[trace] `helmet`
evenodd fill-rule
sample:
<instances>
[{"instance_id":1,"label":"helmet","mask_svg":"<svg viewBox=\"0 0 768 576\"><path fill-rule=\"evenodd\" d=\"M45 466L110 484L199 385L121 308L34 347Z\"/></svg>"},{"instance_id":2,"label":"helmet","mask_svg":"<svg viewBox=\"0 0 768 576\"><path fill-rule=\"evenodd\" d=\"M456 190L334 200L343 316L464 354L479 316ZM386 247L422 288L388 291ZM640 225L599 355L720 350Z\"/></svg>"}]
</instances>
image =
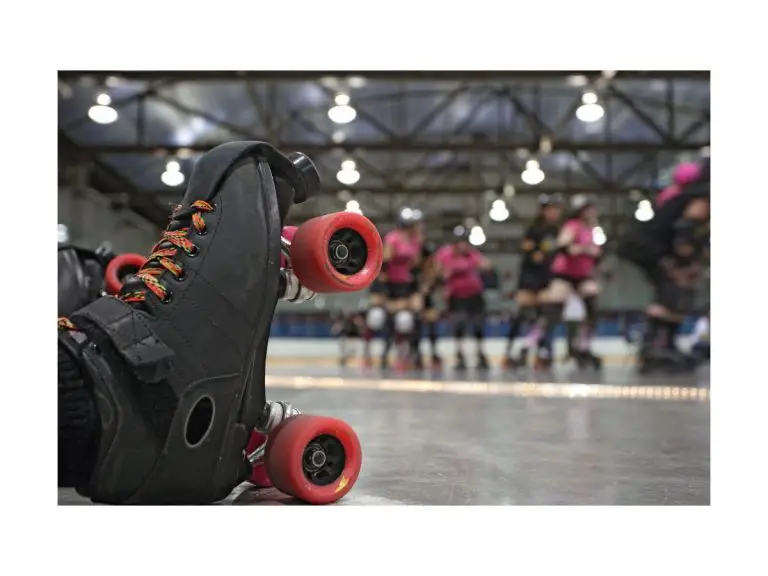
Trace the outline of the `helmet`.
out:
<instances>
[{"instance_id":1,"label":"helmet","mask_svg":"<svg viewBox=\"0 0 768 576\"><path fill-rule=\"evenodd\" d=\"M596 205L597 199L594 194L579 193L575 195L570 198L570 206L571 210L575 213L580 213L587 208Z\"/></svg>"},{"instance_id":2,"label":"helmet","mask_svg":"<svg viewBox=\"0 0 768 576\"><path fill-rule=\"evenodd\" d=\"M398 212L397 219L397 225L400 227L405 227L415 225L423 219L423 215L422 210L405 207Z\"/></svg>"},{"instance_id":3,"label":"helmet","mask_svg":"<svg viewBox=\"0 0 768 576\"><path fill-rule=\"evenodd\" d=\"M542 208L552 205L559 205L563 204L563 196L557 192L553 194L543 194L539 195L538 199L538 203L541 209Z\"/></svg>"},{"instance_id":4,"label":"helmet","mask_svg":"<svg viewBox=\"0 0 768 576\"><path fill-rule=\"evenodd\" d=\"M673 180L676 185L680 186L684 186L693 182L699 179L701 175L702 167L697 163L689 162L685 162L676 167L673 173Z\"/></svg>"},{"instance_id":5,"label":"helmet","mask_svg":"<svg viewBox=\"0 0 768 576\"><path fill-rule=\"evenodd\" d=\"M468 241L470 234L470 229L463 225L457 225L453 230L454 242Z\"/></svg>"}]
</instances>

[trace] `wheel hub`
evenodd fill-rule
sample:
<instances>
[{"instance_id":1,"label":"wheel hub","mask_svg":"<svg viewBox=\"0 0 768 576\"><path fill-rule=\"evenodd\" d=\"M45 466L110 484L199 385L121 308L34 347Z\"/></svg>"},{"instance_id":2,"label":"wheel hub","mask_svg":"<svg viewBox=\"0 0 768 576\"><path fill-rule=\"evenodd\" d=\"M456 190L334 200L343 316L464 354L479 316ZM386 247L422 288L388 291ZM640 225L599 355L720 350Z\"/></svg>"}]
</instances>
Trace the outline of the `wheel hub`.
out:
<instances>
[{"instance_id":1,"label":"wheel hub","mask_svg":"<svg viewBox=\"0 0 768 576\"><path fill-rule=\"evenodd\" d=\"M356 231L350 228L342 228L334 233L331 238L328 247L328 252L330 261L335 270L343 274L351 276L361 271L365 265L368 255L366 243L362 236Z\"/></svg>"},{"instance_id":2,"label":"wheel hub","mask_svg":"<svg viewBox=\"0 0 768 576\"><path fill-rule=\"evenodd\" d=\"M317 485L327 485L336 480L341 474L344 468L346 460L344 450L339 440L331 436L323 435L312 440L304 450L302 461L304 473L308 480Z\"/></svg>"}]
</instances>

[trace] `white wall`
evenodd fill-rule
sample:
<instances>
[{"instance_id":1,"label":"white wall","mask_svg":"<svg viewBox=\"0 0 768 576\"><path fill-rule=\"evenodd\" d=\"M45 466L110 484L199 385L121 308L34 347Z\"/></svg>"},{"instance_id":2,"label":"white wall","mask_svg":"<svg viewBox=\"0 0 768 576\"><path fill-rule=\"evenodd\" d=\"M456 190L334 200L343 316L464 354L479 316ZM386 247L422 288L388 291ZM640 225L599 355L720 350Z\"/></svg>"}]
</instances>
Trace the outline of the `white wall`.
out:
<instances>
[{"instance_id":1,"label":"white wall","mask_svg":"<svg viewBox=\"0 0 768 576\"><path fill-rule=\"evenodd\" d=\"M92 190L76 190L66 187L60 187L58 197L58 222L67 225L72 240L75 244L89 248L95 248L107 239L117 252L135 252L145 255L159 238L159 231L156 226L129 210L115 211L106 197Z\"/></svg>"}]
</instances>

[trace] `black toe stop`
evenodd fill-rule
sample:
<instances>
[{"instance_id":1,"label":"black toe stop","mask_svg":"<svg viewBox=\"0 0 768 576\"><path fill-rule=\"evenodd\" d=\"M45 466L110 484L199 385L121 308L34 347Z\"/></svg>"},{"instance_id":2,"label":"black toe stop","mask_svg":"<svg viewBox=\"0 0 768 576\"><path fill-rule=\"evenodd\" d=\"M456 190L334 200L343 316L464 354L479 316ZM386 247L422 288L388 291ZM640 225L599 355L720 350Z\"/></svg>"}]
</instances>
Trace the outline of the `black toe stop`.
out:
<instances>
[{"instance_id":1,"label":"black toe stop","mask_svg":"<svg viewBox=\"0 0 768 576\"><path fill-rule=\"evenodd\" d=\"M309 157L302 153L296 152L288 154L288 158L297 170L297 179L294 186L295 193L294 200L295 203L301 203L320 192L321 184L319 174L314 164Z\"/></svg>"}]
</instances>

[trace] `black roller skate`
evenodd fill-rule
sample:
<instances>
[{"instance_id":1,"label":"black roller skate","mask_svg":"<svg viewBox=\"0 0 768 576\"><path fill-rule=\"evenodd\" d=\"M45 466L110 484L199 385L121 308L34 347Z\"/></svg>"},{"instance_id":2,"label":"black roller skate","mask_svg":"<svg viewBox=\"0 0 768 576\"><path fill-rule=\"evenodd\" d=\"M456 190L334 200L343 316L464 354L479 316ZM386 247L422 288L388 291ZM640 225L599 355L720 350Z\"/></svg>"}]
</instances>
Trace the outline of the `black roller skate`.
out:
<instances>
[{"instance_id":1,"label":"black roller skate","mask_svg":"<svg viewBox=\"0 0 768 576\"><path fill-rule=\"evenodd\" d=\"M466 362L463 353L459 352L456 356L456 362L454 366L454 370L464 372L467 368Z\"/></svg>"},{"instance_id":2,"label":"black roller skate","mask_svg":"<svg viewBox=\"0 0 768 576\"><path fill-rule=\"evenodd\" d=\"M319 190L319 175L308 158L300 154L286 156L262 142L232 142L212 149L198 160L183 198L146 262L122 284L116 297L102 297L59 321L59 350L77 364L84 386L96 400L99 419L93 465L76 486L79 493L97 502L121 504L208 504L224 498L250 475L253 466L262 461L278 490L310 503L329 503L352 487L359 472L359 441L349 426L337 420L280 411L285 418L277 426L276 403L266 401L265 364L270 327L277 301L302 302L319 292L343 292L364 289L378 273L381 263L381 241L372 223L340 213L312 219L303 224L292 239L283 234L283 224L291 205L305 201ZM253 429L269 434L270 443L251 457L245 453ZM339 469L338 446L342 446L348 467ZM59 390L67 389L69 377L59 372Z\"/></svg>"},{"instance_id":3,"label":"black roller skate","mask_svg":"<svg viewBox=\"0 0 768 576\"><path fill-rule=\"evenodd\" d=\"M589 369L598 370L598 371L602 369L603 363L602 359L591 352L592 351L587 350L585 351L576 351L573 356L579 370L585 370Z\"/></svg>"},{"instance_id":4,"label":"black roller skate","mask_svg":"<svg viewBox=\"0 0 768 576\"><path fill-rule=\"evenodd\" d=\"M439 355L435 354L432 354L431 359L431 367L433 370L437 370L441 369L443 364L442 359Z\"/></svg>"},{"instance_id":5,"label":"black roller skate","mask_svg":"<svg viewBox=\"0 0 768 576\"><path fill-rule=\"evenodd\" d=\"M530 352L528 348L522 348L516 357L513 355L508 356L504 361L504 368L511 370L521 369L527 367L528 363L529 357Z\"/></svg>"},{"instance_id":6,"label":"black roller skate","mask_svg":"<svg viewBox=\"0 0 768 576\"><path fill-rule=\"evenodd\" d=\"M639 373L645 375L654 373L675 374L682 374L695 371L697 364L695 358L675 349L651 347L644 347L639 351L637 367Z\"/></svg>"},{"instance_id":7,"label":"black roller skate","mask_svg":"<svg viewBox=\"0 0 768 576\"><path fill-rule=\"evenodd\" d=\"M489 364L486 355L482 353L478 353L477 365L477 369L482 371L486 371L489 370Z\"/></svg>"}]
</instances>

